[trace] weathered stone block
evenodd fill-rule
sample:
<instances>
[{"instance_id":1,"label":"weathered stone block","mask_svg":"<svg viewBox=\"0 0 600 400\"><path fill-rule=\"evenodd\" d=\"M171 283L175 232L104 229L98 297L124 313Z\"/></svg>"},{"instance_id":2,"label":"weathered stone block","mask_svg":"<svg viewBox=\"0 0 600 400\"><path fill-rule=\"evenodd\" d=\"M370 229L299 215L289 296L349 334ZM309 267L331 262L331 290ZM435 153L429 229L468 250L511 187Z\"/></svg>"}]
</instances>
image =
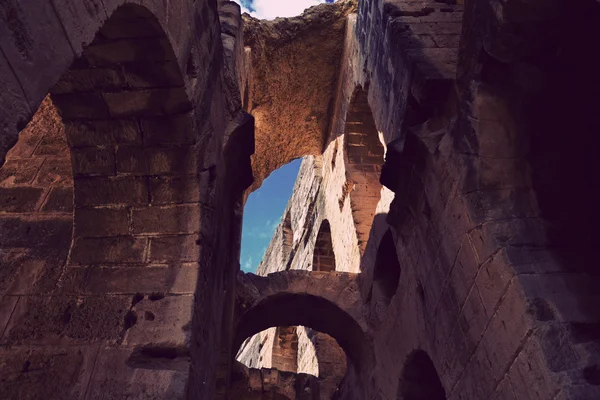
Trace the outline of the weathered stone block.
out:
<instances>
[{"instance_id":1,"label":"weathered stone block","mask_svg":"<svg viewBox=\"0 0 600 400\"><path fill-rule=\"evenodd\" d=\"M120 173L129 173L141 175L159 175L163 174L172 175L188 175L197 173L197 162L196 149L193 147L153 147L145 148L129 146L121 146L117 151L117 171Z\"/></svg>"},{"instance_id":2,"label":"weathered stone block","mask_svg":"<svg viewBox=\"0 0 600 400\"><path fill-rule=\"evenodd\" d=\"M63 293L73 293L93 295L104 294L159 293L184 294L193 294L196 286L198 266L195 262L190 264L156 265L147 265L142 267L126 266L104 267L100 268L96 266L71 268L67 270L63 279Z\"/></svg>"},{"instance_id":3,"label":"weathered stone block","mask_svg":"<svg viewBox=\"0 0 600 400\"><path fill-rule=\"evenodd\" d=\"M73 188L69 187L53 187L50 192L41 209L42 212L52 212L73 213Z\"/></svg>"},{"instance_id":4,"label":"weathered stone block","mask_svg":"<svg viewBox=\"0 0 600 400\"><path fill-rule=\"evenodd\" d=\"M167 89L162 88L132 91L125 91L110 93L104 93L103 98L111 115L118 118L124 117L139 116L169 115L183 113L190 111L191 105L183 88L178 87Z\"/></svg>"},{"instance_id":5,"label":"weathered stone block","mask_svg":"<svg viewBox=\"0 0 600 400\"><path fill-rule=\"evenodd\" d=\"M36 210L40 201L44 193L45 189L41 188L27 187L16 187L12 188L0 188L0 204L4 212L14 212L18 213L25 212L31 212Z\"/></svg>"},{"instance_id":6,"label":"weathered stone block","mask_svg":"<svg viewBox=\"0 0 600 400\"><path fill-rule=\"evenodd\" d=\"M79 238L75 239L71 254L70 261L73 264L87 265L94 264L114 264L141 263L145 261L147 242L147 238L136 238L129 236L123 236L119 237L91 238Z\"/></svg>"},{"instance_id":7,"label":"weathered stone block","mask_svg":"<svg viewBox=\"0 0 600 400\"><path fill-rule=\"evenodd\" d=\"M95 148L73 149L71 155L72 155L73 173L80 176L111 176L116 174L115 156L115 152L113 148L109 147L110 148Z\"/></svg>"},{"instance_id":8,"label":"weathered stone block","mask_svg":"<svg viewBox=\"0 0 600 400\"><path fill-rule=\"evenodd\" d=\"M108 66L116 64L145 61L143 62L149 62L174 60L174 56L169 42L167 38L132 38L98 43L92 45L85 50L83 56L90 66Z\"/></svg>"},{"instance_id":9,"label":"weathered stone block","mask_svg":"<svg viewBox=\"0 0 600 400\"><path fill-rule=\"evenodd\" d=\"M66 157L59 158L48 158L46 159L34 181L34 185L39 186L48 186L59 187L57 186L67 187L72 186L72 168L70 160Z\"/></svg>"},{"instance_id":10,"label":"weathered stone block","mask_svg":"<svg viewBox=\"0 0 600 400\"><path fill-rule=\"evenodd\" d=\"M195 262L199 260L201 247L198 235L179 235L175 236L169 236L150 238L150 254L149 259L153 262Z\"/></svg>"},{"instance_id":11,"label":"weathered stone block","mask_svg":"<svg viewBox=\"0 0 600 400\"><path fill-rule=\"evenodd\" d=\"M169 343L170 346L187 346L190 339L191 329L191 322L193 302L193 295L185 295L183 296L167 296L157 300L151 298L142 300L133 307L134 312L138 315L138 321L127 333L123 342L128 345L153 344L160 344Z\"/></svg>"},{"instance_id":12,"label":"weathered stone block","mask_svg":"<svg viewBox=\"0 0 600 400\"><path fill-rule=\"evenodd\" d=\"M173 144L191 144L195 143L196 136L196 132L194 128L194 114L187 114L175 115L167 117L143 118L141 121L141 126L144 133L144 145L150 145Z\"/></svg>"},{"instance_id":13,"label":"weathered stone block","mask_svg":"<svg viewBox=\"0 0 600 400\"><path fill-rule=\"evenodd\" d=\"M208 181L208 171L198 176L194 175L190 176L170 177L150 177L150 187L151 203L154 205L160 205L184 203L194 203L206 200L208 196L202 196L202 191L207 191Z\"/></svg>"},{"instance_id":14,"label":"weathered stone block","mask_svg":"<svg viewBox=\"0 0 600 400\"><path fill-rule=\"evenodd\" d=\"M175 234L198 233L200 230L200 210L198 205L179 205L181 206L159 207L150 207L139 209L133 209L132 214L132 231L134 235L161 234Z\"/></svg>"},{"instance_id":15,"label":"weathered stone block","mask_svg":"<svg viewBox=\"0 0 600 400\"><path fill-rule=\"evenodd\" d=\"M541 400L550 398L554 398L558 391L554 381L548 374L547 370L547 366L543 356L542 350L539 345L536 338L533 334L524 344L522 349L516 357L508 372L508 376L512 387L515 393L527 393L532 400ZM554 351L561 352L563 349L555 347Z\"/></svg>"},{"instance_id":16,"label":"weathered stone block","mask_svg":"<svg viewBox=\"0 0 600 400\"><path fill-rule=\"evenodd\" d=\"M26 159L8 159L0 169L0 184L2 187L6 187L18 185L31 184L44 160L43 158L30 158Z\"/></svg>"},{"instance_id":17,"label":"weathered stone block","mask_svg":"<svg viewBox=\"0 0 600 400\"><path fill-rule=\"evenodd\" d=\"M117 119L119 120L93 121L70 121L65 124L65 131L68 143L72 147L101 146L105 146L121 144L141 144L142 140L137 121L128 119Z\"/></svg>"},{"instance_id":18,"label":"weathered stone block","mask_svg":"<svg viewBox=\"0 0 600 400\"><path fill-rule=\"evenodd\" d=\"M39 219L35 217L27 216L29 217L2 216L0 219L0 231L3 233L0 236L0 248L37 248L42 249L49 255L53 254L53 251L62 251L70 242L72 234L72 218L57 217L50 219Z\"/></svg>"},{"instance_id":19,"label":"weathered stone block","mask_svg":"<svg viewBox=\"0 0 600 400\"><path fill-rule=\"evenodd\" d=\"M110 118L110 113L109 108L104 99L100 93L71 93L67 94L53 94L52 99L58 110L61 117L65 121L80 119L91 119L96 120Z\"/></svg>"},{"instance_id":20,"label":"weathered stone block","mask_svg":"<svg viewBox=\"0 0 600 400\"><path fill-rule=\"evenodd\" d=\"M146 178L130 177L124 177L108 178L98 177L96 178L75 178L74 184L75 198L75 204L78 206L87 206L102 205L141 206L149 203L147 180Z\"/></svg>"},{"instance_id":21,"label":"weathered stone block","mask_svg":"<svg viewBox=\"0 0 600 400\"><path fill-rule=\"evenodd\" d=\"M162 87L179 87L184 85L183 77L179 65L175 60L151 64L145 63L137 63L125 64L123 67L124 81L127 88L136 89L146 89Z\"/></svg>"},{"instance_id":22,"label":"weathered stone block","mask_svg":"<svg viewBox=\"0 0 600 400\"><path fill-rule=\"evenodd\" d=\"M97 347L92 345L63 347L56 346L40 347L21 347L1 348L0 356L0 397L6 399L38 399L41 393L45 393L46 398L51 399L79 400L84 398L87 388L87 384L92 373L97 352ZM31 379L31 373L35 374L36 379Z\"/></svg>"},{"instance_id":23,"label":"weathered stone block","mask_svg":"<svg viewBox=\"0 0 600 400\"><path fill-rule=\"evenodd\" d=\"M135 400L142 400L148 398L184 398L189 362L186 356L172 358L161 356L160 347L155 353L151 349L139 352L139 356L129 348L105 348L100 351L96 365L96 373L91 377L88 395L89 400L101 400L112 397L120 397ZM171 348L166 347L166 352Z\"/></svg>"},{"instance_id":24,"label":"weathered stone block","mask_svg":"<svg viewBox=\"0 0 600 400\"><path fill-rule=\"evenodd\" d=\"M125 322L124 319L131 302L130 296L63 297L59 296L46 297L42 296L23 296L17 306L4 336L4 341L13 344L25 344L46 343L59 338L70 344L81 343L87 343L99 340L116 341L120 336Z\"/></svg>"},{"instance_id":25,"label":"weathered stone block","mask_svg":"<svg viewBox=\"0 0 600 400\"><path fill-rule=\"evenodd\" d=\"M129 234L129 210L122 208L117 209L103 208L78 208L75 213L74 217L74 233L75 237L97 237L120 236Z\"/></svg>"},{"instance_id":26,"label":"weathered stone block","mask_svg":"<svg viewBox=\"0 0 600 400\"><path fill-rule=\"evenodd\" d=\"M520 344L530 333L533 327L533 322L527 312L525 298L518 282L513 281L504 295L496 312L492 318L482 340L481 345L485 347L486 352L493 369L490 376L494 379L499 381L507 368L512 364L515 353L520 346Z\"/></svg>"}]
</instances>

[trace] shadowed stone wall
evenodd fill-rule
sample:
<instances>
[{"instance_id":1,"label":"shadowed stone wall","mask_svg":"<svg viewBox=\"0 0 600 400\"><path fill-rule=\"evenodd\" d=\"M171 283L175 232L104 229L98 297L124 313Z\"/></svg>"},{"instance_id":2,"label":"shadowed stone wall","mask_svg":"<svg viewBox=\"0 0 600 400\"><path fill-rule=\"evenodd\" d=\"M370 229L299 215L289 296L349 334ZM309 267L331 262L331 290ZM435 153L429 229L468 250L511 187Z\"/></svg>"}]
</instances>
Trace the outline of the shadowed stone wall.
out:
<instances>
[{"instance_id":1,"label":"shadowed stone wall","mask_svg":"<svg viewBox=\"0 0 600 400\"><path fill-rule=\"evenodd\" d=\"M223 332L215 333L222 320L227 275L214 265L238 262L215 255L235 252L236 242L229 239L240 227L234 206L251 181L249 157L253 150L252 119L242 113L236 79L224 78L229 84L222 85L222 52L216 4L186 2L127 4L118 1L60 2L9 2L0 8L0 79L5 90L0 98L2 158L7 160L1 170L2 275L1 300L0 398L34 399L43 396L60 399L127 398L173 398L214 396L217 353ZM199 291L195 301L215 303L215 307L194 307L194 292L209 285L215 292ZM227 226L218 236L213 234L216 218ZM227 205L222 211L215 204Z\"/></svg>"},{"instance_id":2,"label":"shadowed stone wall","mask_svg":"<svg viewBox=\"0 0 600 400\"><path fill-rule=\"evenodd\" d=\"M596 122L582 111L597 101L588 89L597 86L595 81L579 91L578 107L567 106L574 93L563 86L550 96L551 78L581 76L574 72L595 64L593 57L563 53L567 42L551 32L561 12L569 28L587 38L600 12L596 3L582 1L575 12L561 2L525 4L516 2L493 8L488 1L470 2L463 19L463 6L442 3L362 1L357 16L350 15L332 122L320 165L321 175L313 214L330 222L337 269L359 271L368 336L374 342L375 368L365 376L346 379L340 385L339 398L356 398L357 382L367 382L365 398L411 398L425 393L406 388L424 382L414 371L427 370L428 382L439 379L440 385L429 397L455 399L593 398L599 394L594 383L596 330L595 301L590 284L596 272L582 260L589 259L584 244L598 237L590 229L594 211L577 223L577 215L595 195L587 189L581 208L568 206L572 203L557 182L571 187L560 167L543 167L541 160L560 159L582 174L595 164L586 148L561 153L555 136L571 114L576 116L579 136L593 151L598 145L590 135ZM386 162L381 175L383 188L364 251L359 251L360 233L345 218L353 192L342 171L348 168L344 159L347 121L356 89L364 90L376 129L385 140ZM307 269L306 257L315 253L300 242L291 264ZM307 223L293 227L295 243L316 225ZM550 124L542 109L557 110L557 103L565 107ZM308 209L305 198L291 200L290 211ZM392 271L382 278L381 251ZM301 175L296 187L306 186L310 180ZM565 57L586 61L567 65ZM567 147L578 142L564 138Z\"/></svg>"}]
</instances>

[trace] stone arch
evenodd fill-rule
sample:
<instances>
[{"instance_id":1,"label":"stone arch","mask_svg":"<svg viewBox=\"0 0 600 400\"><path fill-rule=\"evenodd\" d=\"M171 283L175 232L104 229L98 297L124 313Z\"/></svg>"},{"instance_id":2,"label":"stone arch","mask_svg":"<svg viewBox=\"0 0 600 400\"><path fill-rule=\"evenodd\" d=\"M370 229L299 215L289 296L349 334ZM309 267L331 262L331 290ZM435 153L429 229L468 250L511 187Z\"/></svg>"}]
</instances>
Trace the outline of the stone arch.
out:
<instances>
[{"instance_id":1,"label":"stone arch","mask_svg":"<svg viewBox=\"0 0 600 400\"><path fill-rule=\"evenodd\" d=\"M272 355L272 367L281 371L297 372L298 366L298 341L297 326L280 326L276 328L274 337Z\"/></svg>"},{"instance_id":2,"label":"stone arch","mask_svg":"<svg viewBox=\"0 0 600 400\"><path fill-rule=\"evenodd\" d=\"M329 221L325 219L322 222L318 232L314 249L312 271L330 272L335 271L336 267L335 256L333 249L330 226Z\"/></svg>"},{"instance_id":3,"label":"stone arch","mask_svg":"<svg viewBox=\"0 0 600 400\"><path fill-rule=\"evenodd\" d=\"M345 129L345 143L346 177L347 183L350 187L350 201L360 252L364 253L368 241L372 223L380 197L381 187L379 179L384 159L384 148L379 139L378 131L368 102L368 93L366 89L358 88L353 95L346 118Z\"/></svg>"},{"instance_id":4,"label":"stone arch","mask_svg":"<svg viewBox=\"0 0 600 400\"><path fill-rule=\"evenodd\" d=\"M67 141L71 150L74 181L74 238L69 263L79 265L108 264L138 264L175 261L196 261L198 254L193 235L199 231L198 142L195 133L192 107L185 90L183 76L172 48L160 24L150 11L140 6L128 4L118 8L102 27L92 42L50 92L64 123Z\"/></svg>"},{"instance_id":5,"label":"stone arch","mask_svg":"<svg viewBox=\"0 0 600 400\"><path fill-rule=\"evenodd\" d=\"M372 301L382 301L386 306L390 303L398 288L401 271L401 267L399 263L395 244L393 234L390 227L383 237L380 243L377 253L373 271L373 281L371 289L370 297Z\"/></svg>"},{"instance_id":6,"label":"stone arch","mask_svg":"<svg viewBox=\"0 0 600 400\"><path fill-rule=\"evenodd\" d=\"M357 370L368 370L374 360L370 343L365 333L367 325L362 316L360 296L355 274L299 271L285 271L271 274L266 277L240 273L238 277L237 297L238 307L237 324L233 350L234 355L245 339L270 327L285 326L304 326L329 335L337 341Z\"/></svg>"},{"instance_id":7,"label":"stone arch","mask_svg":"<svg viewBox=\"0 0 600 400\"><path fill-rule=\"evenodd\" d=\"M348 314L329 301L318 296L303 294L279 294L268 298L248 311L241 320L238 326L236 337L235 348L239 346L246 338L272 326L305 326L332 336L344 350L357 369L361 370L371 364L372 360L368 344L368 339L356 321Z\"/></svg>"},{"instance_id":8,"label":"stone arch","mask_svg":"<svg viewBox=\"0 0 600 400\"><path fill-rule=\"evenodd\" d=\"M403 369L401 379L400 377L398 391L396 400L446 400L446 394L434 365L432 361L426 352L422 350L417 350L409 355Z\"/></svg>"}]
</instances>

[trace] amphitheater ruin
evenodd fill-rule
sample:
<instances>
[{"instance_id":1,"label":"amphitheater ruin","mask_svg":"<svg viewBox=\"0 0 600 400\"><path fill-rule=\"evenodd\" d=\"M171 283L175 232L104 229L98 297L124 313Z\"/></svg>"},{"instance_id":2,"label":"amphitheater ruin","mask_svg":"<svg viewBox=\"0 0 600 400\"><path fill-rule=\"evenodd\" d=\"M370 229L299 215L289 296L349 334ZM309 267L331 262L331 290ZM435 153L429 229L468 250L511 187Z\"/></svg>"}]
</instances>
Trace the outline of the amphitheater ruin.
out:
<instances>
[{"instance_id":1,"label":"amphitheater ruin","mask_svg":"<svg viewBox=\"0 0 600 400\"><path fill-rule=\"evenodd\" d=\"M260 20L243 13L236 2L220 0L2 0L0 8L0 399L365 400L600 400L600 298L593 250L599 241L600 167L600 55L600 2L594 0L344 0L311 7L298 17ZM292 196L256 274L240 271L241 223L247 198L274 170L297 158L303 158Z\"/></svg>"}]
</instances>

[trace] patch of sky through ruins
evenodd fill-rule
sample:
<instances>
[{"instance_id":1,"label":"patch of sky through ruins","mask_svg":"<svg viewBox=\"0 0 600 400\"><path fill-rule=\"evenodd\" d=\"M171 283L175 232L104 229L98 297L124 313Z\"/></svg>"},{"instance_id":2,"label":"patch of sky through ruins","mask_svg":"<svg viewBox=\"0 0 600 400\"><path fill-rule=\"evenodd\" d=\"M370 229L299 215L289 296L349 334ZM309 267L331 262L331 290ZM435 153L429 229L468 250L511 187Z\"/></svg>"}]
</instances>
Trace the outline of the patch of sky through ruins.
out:
<instances>
[{"instance_id":1,"label":"patch of sky through ruins","mask_svg":"<svg viewBox=\"0 0 600 400\"><path fill-rule=\"evenodd\" d=\"M276 228L280 222L287 203L292 193L294 185L302 159L297 159L283 166L272 173L264 180L260 188L249 195L244 209L242 233L242 240L240 262L243 272L255 272L270 242Z\"/></svg>"},{"instance_id":2,"label":"patch of sky through ruins","mask_svg":"<svg viewBox=\"0 0 600 400\"><path fill-rule=\"evenodd\" d=\"M242 6L242 12L246 12L258 19L273 19L277 17L292 17L301 14L306 8L323 3L333 3L333 0L250 0L233 0Z\"/></svg>"}]
</instances>

